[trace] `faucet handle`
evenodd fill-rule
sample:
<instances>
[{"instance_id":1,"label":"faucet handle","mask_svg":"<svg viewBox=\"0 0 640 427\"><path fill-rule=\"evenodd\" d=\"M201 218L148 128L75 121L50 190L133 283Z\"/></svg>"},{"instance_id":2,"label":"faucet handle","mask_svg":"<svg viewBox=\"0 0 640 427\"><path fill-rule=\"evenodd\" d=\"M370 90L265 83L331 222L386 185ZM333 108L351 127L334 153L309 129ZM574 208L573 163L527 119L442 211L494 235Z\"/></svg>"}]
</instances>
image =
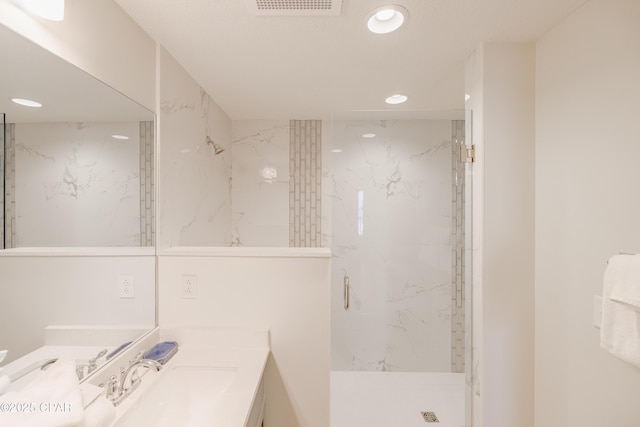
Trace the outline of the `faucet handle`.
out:
<instances>
[{"instance_id":1,"label":"faucet handle","mask_svg":"<svg viewBox=\"0 0 640 427\"><path fill-rule=\"evenodd\" d=\"M82 380L84 377L85 372L84 367L84 365L78 364L76 366L76 374L79 380Z\"/></svg>"},{"instance_id":2,"label":"faucet handle","mask_svg":"<svg viewBox=\"0 0 640 427\"><path fill-rule=\"evenodd\" d=\"M105 397L111 401L115 401L120 395L119 384L118 378L113 374L106 383L100 384L100 387L105 387Z\"/></svg>"}]
</instances>

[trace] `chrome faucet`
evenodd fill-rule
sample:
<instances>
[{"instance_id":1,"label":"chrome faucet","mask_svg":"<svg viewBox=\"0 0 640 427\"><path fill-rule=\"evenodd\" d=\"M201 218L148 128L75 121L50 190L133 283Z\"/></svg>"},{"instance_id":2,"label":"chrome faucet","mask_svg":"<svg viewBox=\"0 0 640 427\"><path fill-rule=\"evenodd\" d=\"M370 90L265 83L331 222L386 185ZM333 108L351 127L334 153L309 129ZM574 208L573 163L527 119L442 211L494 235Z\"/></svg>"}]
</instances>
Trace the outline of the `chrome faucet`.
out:
<instances>
[{"instance_id":1,"label":"chrome faucet","mask_svg":"<svg viewBox=\"0 0 640 427\"><path fill-rule=\"evenodd\" d=\"M111 376L107 383L100 385L105 387L105 397L113 402L114 406L118 405L138 387L141 382L141 377L138 372L139 367L144 367L158 372L162 369L162 365L154 360L141 358L144 352L140 352L133 361L132 359L127 369L121 367L119 377L115 375Z\"/></svg>"}]
</instances>

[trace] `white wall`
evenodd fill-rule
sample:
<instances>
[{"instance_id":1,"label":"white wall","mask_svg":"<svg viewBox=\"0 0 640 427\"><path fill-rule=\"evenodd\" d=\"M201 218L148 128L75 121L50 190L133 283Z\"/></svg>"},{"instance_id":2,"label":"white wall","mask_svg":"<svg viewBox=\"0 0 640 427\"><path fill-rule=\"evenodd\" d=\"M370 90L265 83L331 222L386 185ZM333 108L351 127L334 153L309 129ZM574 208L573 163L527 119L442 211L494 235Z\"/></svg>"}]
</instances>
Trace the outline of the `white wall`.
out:
<instances>
[{"instance_id":1,"label":"white wall","mask_svg":"<svg viewBox=\"0 0 640 427\"><path fill-rule=\"evenodd\" d=\"M471 97L467 106L473 108L473 142L476 146L477 159L473 179L473 217L474 258L473 262L474 334L473 389L474 427L525 427L533 425L534 363L534 157L534 77L535 62L534 46L530 44L484 44L467 61L466 90Z\"/></svg>"},{"instance_id":2,"label":"white wall","mask_svg":"<svg viewBox=\"0 0 640 427\"><path fill-rule=\"evenodd\" d=\"M59 22L49 21L28 14L10 1L0 1L0 24L4 25L71 63L128 96L150 110L155 111L155 43L113 0L65 0L65 19Z\"/></svg>"},{"instance_id":3,"label":"white wall","mask_svg":"<svg viewBox=\"0 0 640 427\"><path fill-rule=\"evenodd\" d=\"M591 0L537 42L536 93L536 379L535 407L536 426L553 427L613 426L630 427L640 424L640 371L614 358L599 347L598 329L593 327L593 295L601 294L602 278L608 257L620 251L640 252L640 200L638 196L640 145L638 129L640 113L640 3L636 0Z\"/></svg>"},{"instance_id":4,"label":"white wall","mask_svg":"<svg viewBox=\"0 0 640 427\"><path fill-rule=\"evenodd\" d=\"M151 255L130 256L83 254L79 250L67 255L48 253L32 254L5 252L0 257L0 265L2 294L0 301L0 342L3 349L9 349L8 362L45 344L45 327L49 325L128 325L153 327L155 323L155 257ZM131 275L134 279L134 299L119 299L117 281L119 275Z\"/></svg>"},{"instance_id":5,"label":"white wall","mask_svg":"<svg viewBox=\"0 0 640 427\"><path fill-rule=\"evenodd\" d=\"M191 77L166 50L160 49L160 94L160 113L158 118L159 140L158 155L159 173L158 242L160 247L183 246L229 246L231 239L231 121L215 102ZM221 154L215 155L213 146L207 143L208 136L226 150Z\"/></svg>"},{"instance_id":6,"label":"white wall","mask_svg":"<svg viewBox=\"0 0 640 427\"><path fill-rule=\"evenodd\" d=\"M265 425L285 427L327 427L329 422L330 318L329 297L330 263L329 251L325 249L285 248L221 248L217 249L183 248L183 252L172 250L160 254L158 258L159 290L159 322L161 327L227 327L269 328L271 336L271 352L265 375L267 400ZM197 299L185 299L181 297L181 278L183 274L197 275Z\"/></svg>"}]
</instances>

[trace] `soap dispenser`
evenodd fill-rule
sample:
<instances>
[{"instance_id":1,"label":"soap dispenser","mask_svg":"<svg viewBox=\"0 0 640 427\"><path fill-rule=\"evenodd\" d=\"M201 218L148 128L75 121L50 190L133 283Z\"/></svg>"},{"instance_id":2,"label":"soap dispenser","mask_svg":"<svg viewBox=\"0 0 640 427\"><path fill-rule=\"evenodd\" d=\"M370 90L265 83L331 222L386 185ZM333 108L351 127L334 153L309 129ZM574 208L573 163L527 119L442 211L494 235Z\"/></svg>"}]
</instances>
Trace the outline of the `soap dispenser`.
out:
<instances>
[{"instance_id":1,"label":"soap dispenser","mask_svg":"<svg viewBox=\"0 0 640 427\"><path fill-rule=\"evenodd\" d=\"M2 368L0 366L0 395L2 395L8 388L11 382L9 375L3 372ZM8 352L7 350L4 350L0 351L0 363L4 360Z\"/></svg>"}]
</instances>

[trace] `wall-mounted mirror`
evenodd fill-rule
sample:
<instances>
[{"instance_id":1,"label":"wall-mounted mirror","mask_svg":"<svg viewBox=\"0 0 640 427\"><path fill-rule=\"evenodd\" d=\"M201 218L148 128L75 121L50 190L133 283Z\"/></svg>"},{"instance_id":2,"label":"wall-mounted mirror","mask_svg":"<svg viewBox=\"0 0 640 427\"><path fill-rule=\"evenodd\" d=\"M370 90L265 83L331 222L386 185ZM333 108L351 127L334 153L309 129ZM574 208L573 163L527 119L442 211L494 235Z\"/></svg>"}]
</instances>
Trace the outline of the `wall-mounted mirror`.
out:
<instances>
[{"instance_id":1,"label":"wall-mounted mirror","mask_svg":"<svg viewBox=\"0 0 640 427\"><path fill-rule=\"evenodd\" d=\"M2 27L2 77L0 81L0 113L5 113L5 218L4 237L5 247L153 246L153 127L154 114L86 73L7 29ZM40 102L41 107L29 107L11 102L15 97Z\"/></svg>"},{"instance_id":2,"label":"wall-mounted mirror","mask_svg":"<svg viewBox=\"0 0 640 427\"><path fill-rule=\"evenodd\" d=\"M79 376L86 377L92 358L97 366L106 361L109 354L155 325L154 174L154 114L109 86L0 24L0 50L3 59L0 83L0 117L4 116L0 155L2 167L2 219L0 251L0 350L9 350L3 366L13 365L13 372L23 373L63 351L74 353L83 369ZM41 107L29 107L11 102L12 97L40 102Z\"/></svg>"}]
</instances>

